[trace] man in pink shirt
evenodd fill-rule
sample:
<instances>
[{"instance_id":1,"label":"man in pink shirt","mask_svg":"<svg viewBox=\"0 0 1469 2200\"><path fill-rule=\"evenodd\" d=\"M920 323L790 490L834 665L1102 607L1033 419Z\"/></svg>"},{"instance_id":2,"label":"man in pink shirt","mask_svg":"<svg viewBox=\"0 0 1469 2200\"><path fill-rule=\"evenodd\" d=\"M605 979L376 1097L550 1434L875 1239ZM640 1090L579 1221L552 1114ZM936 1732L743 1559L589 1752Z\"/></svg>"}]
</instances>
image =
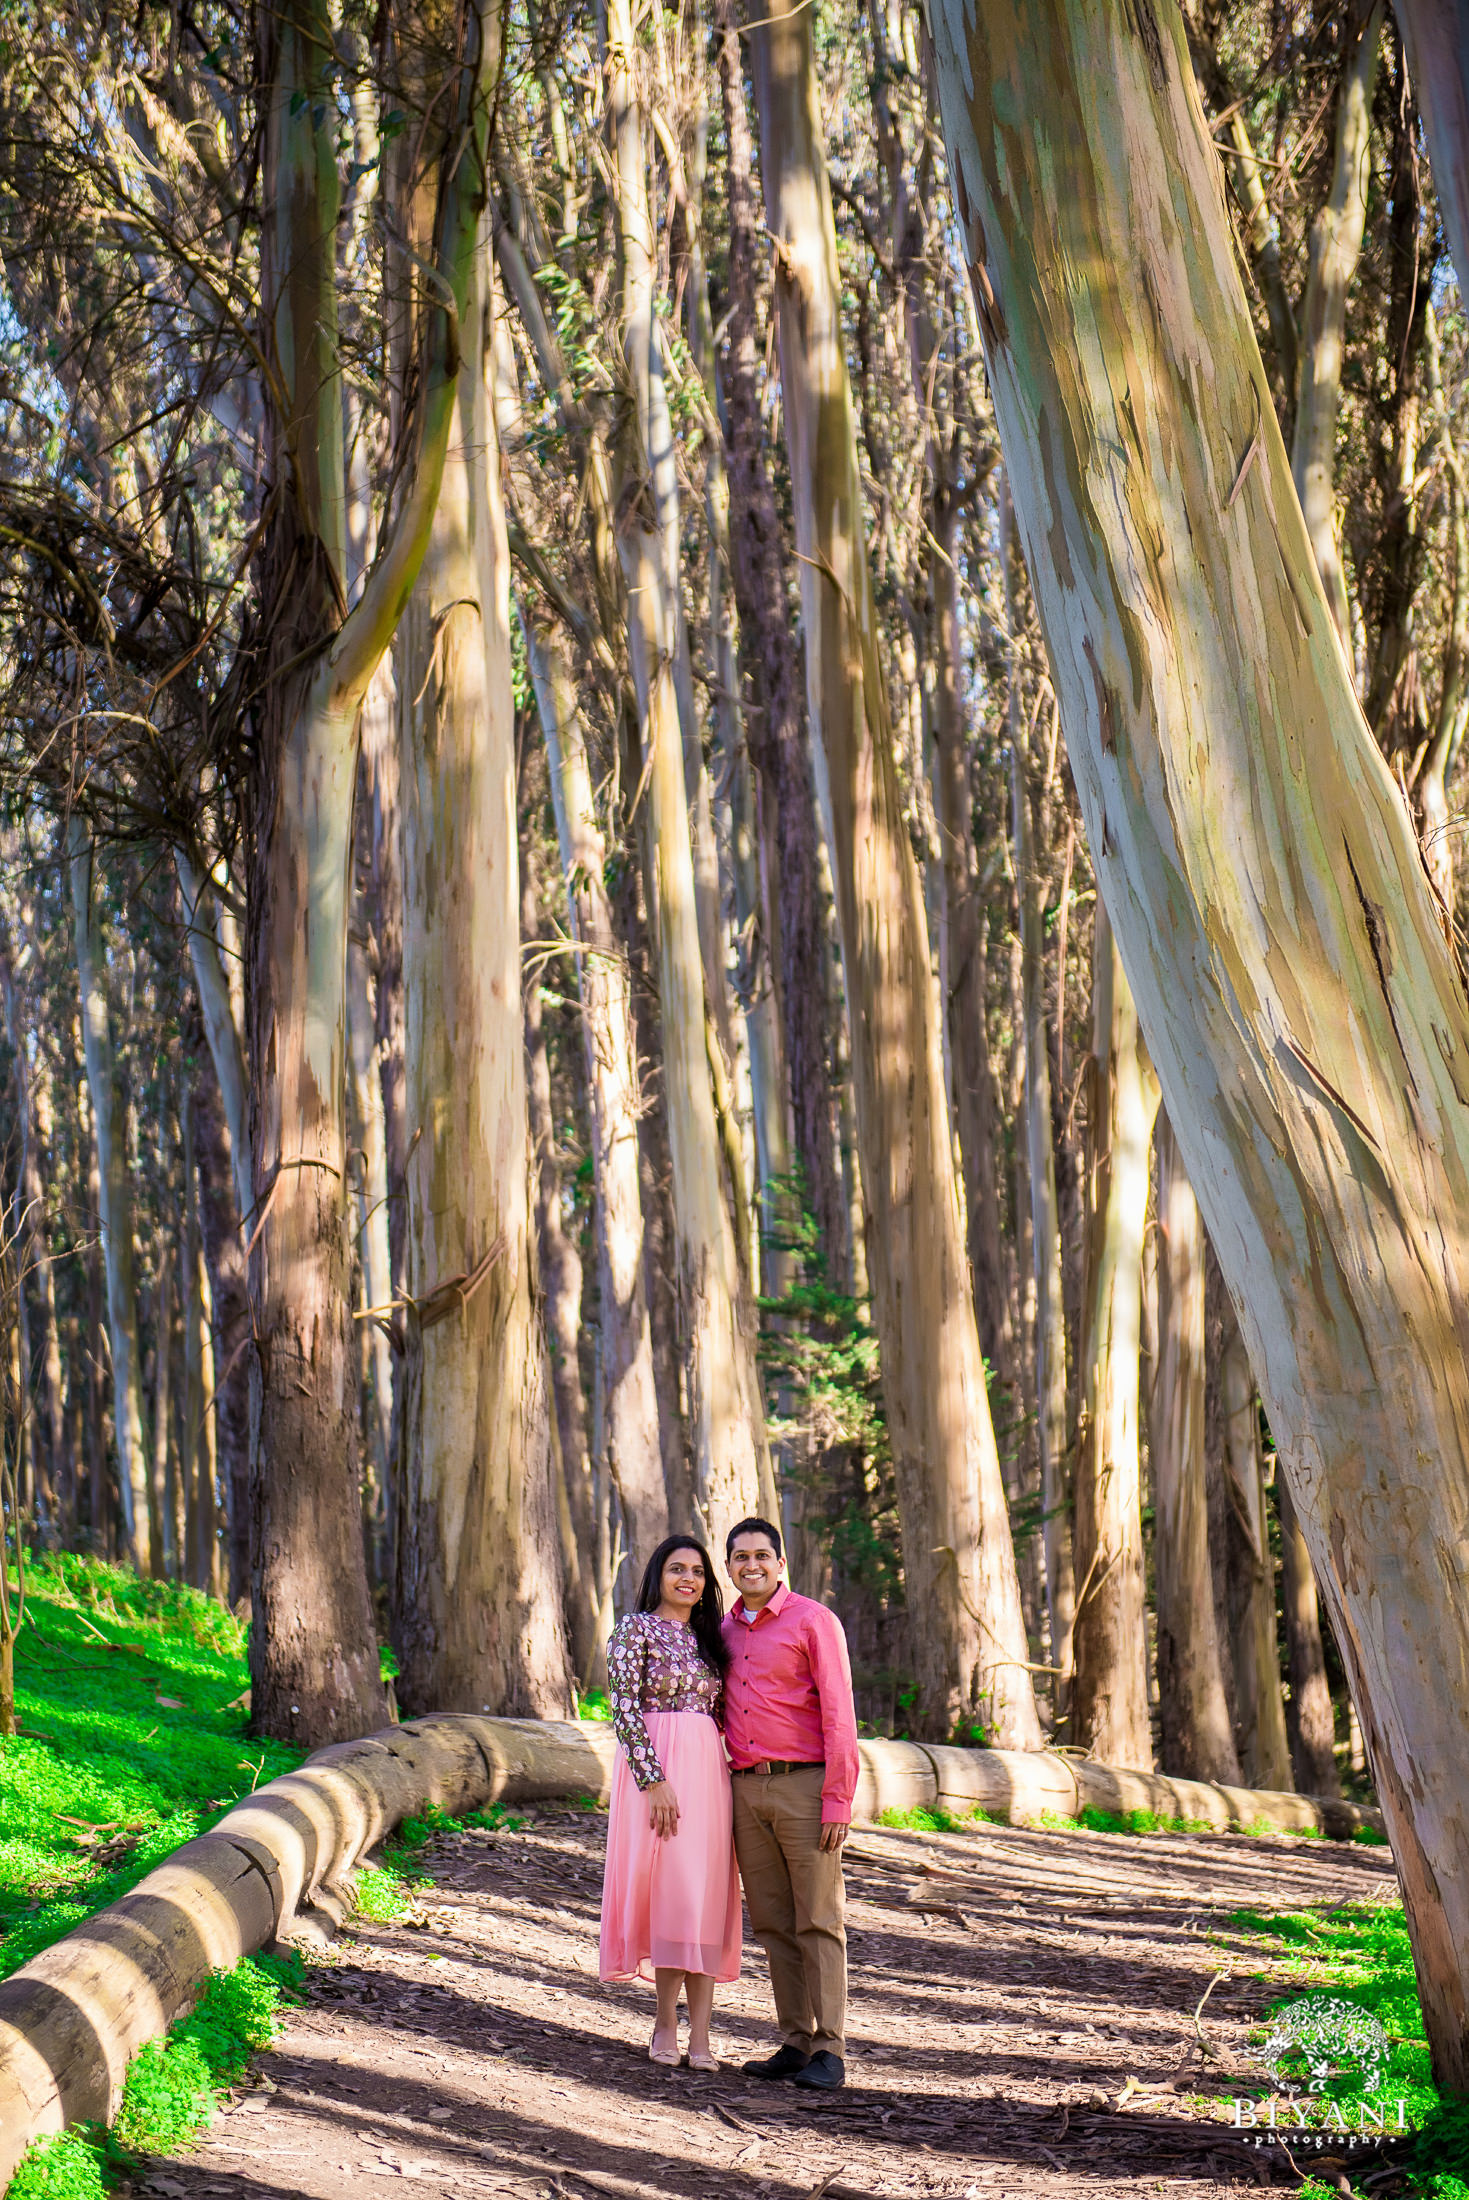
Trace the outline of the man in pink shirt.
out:
<instances>
[{"instance_id":1,"label":"man in pink shirt","mask_svg":"<svg viewBox=\"0 0 1469 2200\"><path fill-rule=\"evenodd\" d=\"M783 2044L773 2056L744 2064L747 2074L834 2090L844 2083L846 1960L841 1849L848 1830L859 1769L855 1714L846 1641L840 1621L821 1604L792 1592L786 1581L780 1532L764 1518L738 1522L726 1538L727 1565L739 1597L723 1624L731 1661L725 1684L725 1736L733 1773L735 1846L753 1931L766 1950Z\"/></svg>"}]
</instances>

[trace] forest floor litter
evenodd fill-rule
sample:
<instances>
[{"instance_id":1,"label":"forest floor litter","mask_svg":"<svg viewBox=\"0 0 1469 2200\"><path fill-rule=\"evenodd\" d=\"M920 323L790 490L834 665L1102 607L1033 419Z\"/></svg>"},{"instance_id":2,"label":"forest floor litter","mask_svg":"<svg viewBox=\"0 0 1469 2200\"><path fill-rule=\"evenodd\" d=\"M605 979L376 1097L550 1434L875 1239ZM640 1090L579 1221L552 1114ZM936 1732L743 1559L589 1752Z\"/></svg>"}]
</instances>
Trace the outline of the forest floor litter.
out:
<instances>
[{"instance_id":1,"label":"forest floor litter","mask_svg":"<svg viewBox=\"0 0 1469 2200\"><path fill-rule=\"evenodd\" d=\"M714 2077L649 2064L651 1990L597 1981L597 1931L605 1815L568 1806L542 1806L500 1829L450 1832L423 1853L430 1884L405 1922L359 1921L311 1980L276 2045L196 2149L149 2165L132 2190L173 2200L335 2200L377 2178L440 2193L562 2200L726 2193L768 2200L947 2194L970 2200L1102 2200L1163 2191L1182 2200L1300 2181L1281 2151L1253 2147L1225 2121L1224 2101L1262 2084L1249 2037L1283 1986L1228 1920L1238 1910L1284 1911L1396 1900L1397 1882L1387 1850L1247 1836L1121 1836L977 1824L951 1834L859 1828L848 1849L851 1997L847 2091L823 2098L745 2078L738 2063L775 2045L763 1954L748 1939L742 1980L719 1991L713 2031L726 2068ZM1300 2166L1332 2188L1340 2172L1318 2154Z\"/></svg>"}]
</instances>

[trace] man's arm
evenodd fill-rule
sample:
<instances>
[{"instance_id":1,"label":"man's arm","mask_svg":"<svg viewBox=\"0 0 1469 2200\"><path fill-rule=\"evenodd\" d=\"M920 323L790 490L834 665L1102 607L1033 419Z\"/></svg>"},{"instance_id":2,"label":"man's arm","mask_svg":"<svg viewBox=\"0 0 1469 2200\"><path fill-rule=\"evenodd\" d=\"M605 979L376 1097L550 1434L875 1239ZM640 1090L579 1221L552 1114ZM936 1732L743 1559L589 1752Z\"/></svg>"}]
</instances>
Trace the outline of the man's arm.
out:
<instances>
[{"instance_id":1,"label":"man's arm","mask_svg":"<svg viewBox=\"0 0 1469 2200\"><path fill-rule=\"evenodd\" d=\"M809 1654L820 1707L826 1769L822 1797L822 1846L830 1850L841 1846L848 1831L860 1768L850 1666L845 1634L838 1617L824 1607L818 1607L811 1624Z\"/></svg>"}]
</instances>

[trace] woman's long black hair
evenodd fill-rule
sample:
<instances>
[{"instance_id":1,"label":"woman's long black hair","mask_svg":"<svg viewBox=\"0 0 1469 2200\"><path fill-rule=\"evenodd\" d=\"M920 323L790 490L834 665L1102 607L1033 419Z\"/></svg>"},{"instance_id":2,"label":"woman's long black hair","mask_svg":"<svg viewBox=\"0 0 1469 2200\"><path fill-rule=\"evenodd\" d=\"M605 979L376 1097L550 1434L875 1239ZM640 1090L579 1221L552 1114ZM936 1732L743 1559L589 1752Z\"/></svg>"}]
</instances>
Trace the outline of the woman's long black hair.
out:
<instances>
[{"instance_id":1,"label":"woman's long black hair","mask_svg":"<svg viewBox=\"0 0 1469 2200\"><path fill-rule=\"evenodd\" d=\"M690 1614L690 1625L703 1662L722 1679L731 1661L722 1636L723 1602L710 1554L693 1534L673 1534L661 1542L650 1557L637 1593L635 1609L640 1612L655 1612L662 1599L662 1574L668 1558L680 1549L696 1553L703 1563L705 1574L704 1592Z\"/></svg>"}]
</instances>

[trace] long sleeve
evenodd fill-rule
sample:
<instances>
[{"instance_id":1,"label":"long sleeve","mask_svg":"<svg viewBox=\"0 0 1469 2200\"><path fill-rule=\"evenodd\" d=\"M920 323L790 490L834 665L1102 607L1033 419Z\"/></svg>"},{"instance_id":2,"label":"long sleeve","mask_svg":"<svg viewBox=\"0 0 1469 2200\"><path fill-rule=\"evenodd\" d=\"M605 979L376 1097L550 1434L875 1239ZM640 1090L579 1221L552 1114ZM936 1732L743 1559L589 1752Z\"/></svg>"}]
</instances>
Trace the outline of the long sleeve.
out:
<instances>
[{"instance_id":1,"label":"long sleeve","mask_svg":"<svg viewBox=\"0 0 1469 2200\"><path fill-rule=\"evenodd\" d=\"M646 1633L629 1614L613 1631L607 1650L608 1689L615 1733L626 1755L638 1789L644 1790L663 1780L664 1772L648 1733L641 1708L649 1647Z\"/></svg>"},{"instance_id":2,"label":"long sleeve","mask_svg":"<svg viewBox=\"0 0 1469 2200\"><path fill-rule=\"evenodd\" d=\"M819 1700L826 1770L822 1793L822 1821L849 1823L860 1770L855 1711L847 1643L840 1620L827 1609L818 1607L813 1615L807 1651Z\"/></svg>"}]
</instances>

